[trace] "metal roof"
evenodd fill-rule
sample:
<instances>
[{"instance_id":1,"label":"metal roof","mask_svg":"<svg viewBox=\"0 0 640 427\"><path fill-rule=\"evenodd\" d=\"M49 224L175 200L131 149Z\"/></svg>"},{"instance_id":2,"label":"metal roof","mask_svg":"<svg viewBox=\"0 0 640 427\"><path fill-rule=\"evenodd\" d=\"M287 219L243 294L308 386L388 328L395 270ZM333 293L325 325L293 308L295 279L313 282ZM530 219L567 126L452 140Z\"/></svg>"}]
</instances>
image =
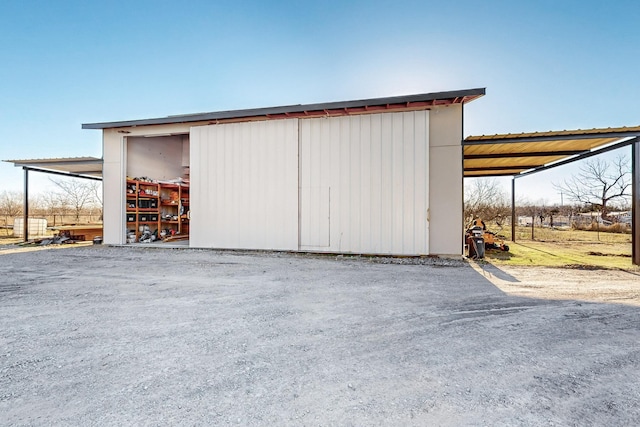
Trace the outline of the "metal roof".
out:
<instances>
[{"instance_id":1,"label":"metal roof","mask_svg":"<svg viewBox=\"0 0 640 427\"><path fill-rule=\"evenodd\" d=\"M476 88L474 89L420 94L349 101L275 107L180 115L138 120L96 123L87 123L82 125L82 129L104 129L137 126L211 121L215 123L234 120L278 119L292 117L303 117L326 116L373 113L390 110L412 110L429 109L435 106L466 103L485 95L485 88Z\"/></svg>"},{"instance_id":2,"label":"metal roof","mask_svg":"<svg viewBox=\"0 0 640 427\"><path fill-rule=\"evenodd\" d=\"M74 157L70 158L27 159L17 160L3 160L6 162L15 164L14 166L42 172L68 176L77 177L90 178L94 179L102 177L103 163L103 159L92 157Z\"/></svg>"},{"instance_id":3,"label":"metal roof","mask_svg":"<svg viewBox=\"0 0 640 427\"><path fill-rule=\"evenodd\" d=\"M516 134L504 134L473 136L467 137L463 142L464 164L464 177L515 176L521 176L615 149L631 144L640 133L640 126L630 127L587 129L524 133Z\"/></svg>"}]
</instances>

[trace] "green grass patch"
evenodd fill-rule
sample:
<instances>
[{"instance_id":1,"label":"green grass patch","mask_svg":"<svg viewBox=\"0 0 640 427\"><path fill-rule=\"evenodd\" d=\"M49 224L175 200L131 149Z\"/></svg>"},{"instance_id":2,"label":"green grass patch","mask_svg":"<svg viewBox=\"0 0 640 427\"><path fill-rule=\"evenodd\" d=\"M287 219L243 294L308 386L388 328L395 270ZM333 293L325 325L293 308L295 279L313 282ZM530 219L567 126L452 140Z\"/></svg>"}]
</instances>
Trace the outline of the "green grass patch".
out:
<instances>
[{"instance_id":1,"label":"green grass patch","mask_svg":"<svg viewBox=\"0 0 640 427\"><path fill-rule=\"evenodd\" d=\"M604 269L620 269L632 271L640 271L640 267L632 265L631 258L632 249L631 242L631 235L627 234L568 229L534 228L534 239L531 240L531 227L516 227L516 243L510 241L511 229L491 230L505 237L505 242L511 249L507 252L492 250L487 250L485 256L486 261L499 265L560 267Z\"/></svg>"}]
</instances>

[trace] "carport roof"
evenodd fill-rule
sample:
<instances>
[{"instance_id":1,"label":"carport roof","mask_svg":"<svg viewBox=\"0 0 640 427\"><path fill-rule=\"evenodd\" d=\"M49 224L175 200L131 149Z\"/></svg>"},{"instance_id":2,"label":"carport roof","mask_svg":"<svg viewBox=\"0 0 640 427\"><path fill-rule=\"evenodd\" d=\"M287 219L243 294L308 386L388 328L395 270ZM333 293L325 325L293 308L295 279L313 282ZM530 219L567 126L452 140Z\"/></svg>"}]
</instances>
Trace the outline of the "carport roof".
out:
<instances>
[{"instance_id":1,"label":"carport roof","mask_svg":"<svg viewBox=\"0 0 640 427\"><path fill-rule=\"evenodd\" d=\"M28 159L16 160L5 160L5 162L13 163L15 167L20 167L40 172L71 176L97 179L102 177L103 163L103 159L92 157L73 157L71 158Z\"/></svg>"},{"instance_id":2,"label":"carport roof","mask_svg":"<svg viewBox=\"0 0 640 427\"><path fill-rule=\"evenodd\" d=\"M513 176L521 176L608 151L631 144L640 133L640 126L630 127L566 130L558 131L487 135L467 137L463 142L464 164L464 177Z\"/></svg>"}]
</instances>

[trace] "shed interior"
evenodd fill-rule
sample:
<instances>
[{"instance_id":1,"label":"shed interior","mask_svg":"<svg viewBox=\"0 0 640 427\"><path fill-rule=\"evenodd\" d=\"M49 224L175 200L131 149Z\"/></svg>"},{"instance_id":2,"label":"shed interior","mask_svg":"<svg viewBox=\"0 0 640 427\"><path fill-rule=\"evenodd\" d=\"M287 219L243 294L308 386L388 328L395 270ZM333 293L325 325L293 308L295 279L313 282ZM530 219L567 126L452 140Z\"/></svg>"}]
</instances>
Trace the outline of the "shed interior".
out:
<instances>
[{"instance_id":1,"label":"shed interior","mask_svg":"<svg viewBox=\"0 0 640 427\"><path fill-rule=\"evenodd\" d=\"M127 137L126 166L126 206L125 210L127 243L183 240L188 239L189 229L189 183L190 164L189 156L190 146L188 133L177 135L160 135L140 137Z\"/></svg>"}]
</instances>

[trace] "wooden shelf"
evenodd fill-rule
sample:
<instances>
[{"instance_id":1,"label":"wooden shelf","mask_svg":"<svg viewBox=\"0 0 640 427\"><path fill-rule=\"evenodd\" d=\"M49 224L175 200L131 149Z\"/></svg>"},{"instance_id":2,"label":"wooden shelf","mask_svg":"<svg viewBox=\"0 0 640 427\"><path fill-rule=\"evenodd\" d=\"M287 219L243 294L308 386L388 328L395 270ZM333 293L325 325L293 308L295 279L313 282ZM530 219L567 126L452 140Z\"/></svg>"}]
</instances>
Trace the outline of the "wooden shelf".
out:
<instances>
[{"instance_id":1,"label":"wooden shelf","mask_svg":"<svg viewBox=\"0 0 640 427\"><path fill-rule=\"evenodd\" d=\"M125 212L127 228L136 233L136 242L141 238L140 225L149 226L152 232L156 232L159 239L162 230L169 230L168 237L173 230L174 235L188 236L189 219L167 220L162 217L166 215L179 216L189 211L189 186L177 184L152 183L145 181L128 180L126 181L127 188L126 199L128 205ZM151 215L155 216L156 220L140 219Z\"/></svg>"}]
</instances>

